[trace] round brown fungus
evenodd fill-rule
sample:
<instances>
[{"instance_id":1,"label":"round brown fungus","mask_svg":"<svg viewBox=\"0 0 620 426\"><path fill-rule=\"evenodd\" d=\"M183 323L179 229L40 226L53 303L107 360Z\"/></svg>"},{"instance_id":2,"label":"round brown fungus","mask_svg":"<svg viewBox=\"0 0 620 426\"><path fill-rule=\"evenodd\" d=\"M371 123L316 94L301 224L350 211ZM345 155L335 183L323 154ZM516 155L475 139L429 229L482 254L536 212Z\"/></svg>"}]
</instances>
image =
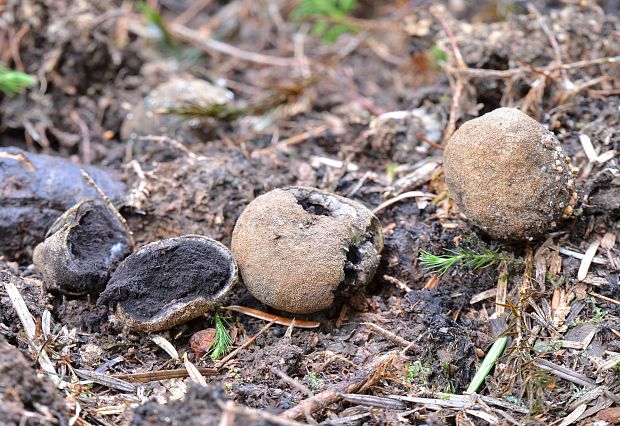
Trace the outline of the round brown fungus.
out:
<instances>
[{"instance_id":1,"label":"round brown fungus","mask_svg":"<svg viewBox=\"0 0 620 426\"><path fill-rule=\"evenodd\" d=\"M239 265L241 277L249 291L263 303L277 309L293 313L310 313L322 310L331 306L337 294L347 296L365 286L373 277L377 269L383 244L383 236L380 222L366 207L350 199L309 187L290 187L271 191L258 197L250 203L240 216L233 231L232 250Z\"/></svg>"},{"instance_id":2,"label":"round brown fungus","mask_svg":"<svg viewBox=\"0 0 620 426\"><path fill-rule=\"evenodd\" d=\"M536 121L516 108L499 108L478 118L466 122L454 133L446 147L444 155L444 169L446 182L451 195L456 201L461 211L471 222L493 238L509 240L523 240L535 238L557 225L562 218L570 215L577 200L577 194L574 189L574 169L555 136Z\"/></svg>"}]
</instances>

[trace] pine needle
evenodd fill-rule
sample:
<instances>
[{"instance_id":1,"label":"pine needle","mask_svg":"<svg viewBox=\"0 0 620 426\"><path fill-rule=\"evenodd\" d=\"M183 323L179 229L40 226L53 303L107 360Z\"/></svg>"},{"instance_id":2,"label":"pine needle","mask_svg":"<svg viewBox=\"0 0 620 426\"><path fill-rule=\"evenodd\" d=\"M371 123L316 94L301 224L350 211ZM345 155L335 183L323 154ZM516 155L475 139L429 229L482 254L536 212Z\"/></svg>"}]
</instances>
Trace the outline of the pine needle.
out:
<instances>
[{"instance_id":1,"label":"pine needle","mask_svg":"<svg viewBox=\"0 0 620 426\"><path fill-rule=\"evenodd\" d=\"M24 89L33 86L36 80L33 76L18 71L10 70L0 66L0 92L1 92L8 96L18 94Z\"/></svg>"},{"instance_id":2,"label":"pine needle","mask_svg":"<svg viewBox=\"0 0 620 426\"><path fill-rule=\"evenodd\" d=\"M227 328L229 325L226 319L218 312L216 312L214 320L215 322L216 338L211 348L211 352L210 356L212 360L216 360L229 353L233 345L232 338Z\"/></svg>"},{"instance_id":3,"label":"pine needle","mask_svg":"<svg viewBox=\"0 0 620 426\"><path fill-rule=\"evenodd\" d=\"M459 247L455 250L445 250L446 254L440 255L435 255L422 249L419 259L421 264L437 275L443 275L454 266L458 264L476 269L487 268L497 263L502 260L509 260L509 258L501 255L498 250L492 250L486 247L482 248L480 252L477 252Z\"/></svg>"}]
</instances>

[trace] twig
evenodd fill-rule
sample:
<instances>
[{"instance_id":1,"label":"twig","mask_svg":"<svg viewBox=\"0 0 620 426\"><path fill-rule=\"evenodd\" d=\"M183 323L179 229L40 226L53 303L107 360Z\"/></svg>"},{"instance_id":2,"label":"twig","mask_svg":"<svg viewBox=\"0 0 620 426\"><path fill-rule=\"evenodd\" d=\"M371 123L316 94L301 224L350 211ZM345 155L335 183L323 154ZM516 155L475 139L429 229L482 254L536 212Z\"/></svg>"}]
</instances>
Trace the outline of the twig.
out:
<instances>
[{"instance_id":1,"label":"twig","mask_svg":"<svg viewBox=\"0 0 620 426\"><path fill-rule=\"evenodd\" d=\"M275 144L259 150L254 152L260 155L265 155L283 148L300 144L311 138L317 137L319 136L328 130L328 126L322 125L313 129L306 131L283 140Z\"/></svg>"},{"instance_id":2,"label":"twig","mask_svg":"<svg viewBox=\"0 0 620 426\"><path fill-rule=\"evenodd\" d=\"M564 255L569 256L582 260L585 258L585 255L583 254L566 248L560 247L559 252ZM608 260L602 257L596 256L592 259L591 263L603 265L607 265L609 264Z\"/></svg>"},{"instance_id":3,"label":"twig","mask_svg":"<svg viewBox=\"0 0 620 426\"><path fill-rule=\"evenodd\" d=\"M393 333L375 324L367 322L364 322L360 325L365 325L384 337L396 344L404 347L408 347L413 343L401 337L400 337Z\"/></svg>"},{"instance_id":4,"label":"twig","mask_svg":"<svg viewBox=\"0 0 620 426\"><path fill-rule=\"evenodd\" d=\"M133 251L135 244L133 240L132 233L127 222L124 217L120 214L113 204L110 199L105 192L101 189L90 175L83 169L81 169L81 175L88 185L90 185L97 193L101 198L104 204L108 209L112 215L116 217L122 225L130 237L130 250Z\"/></svg>"},{"instance_id":5,"label":"twig","mask_svg":"<svg viewBox=\"0 0 620 426\"><path fill-rule=\"evenodd\" d=\"M620 301L613 299L597 293L592 291L587 293L592 296L613 304L620 305Z\"/></svg>"},{"instance_id":6,"label":"twig","mask_svg":"<svg viewBox=\"0 0 620 426\"><path fill-rule=\"evenodd\" d=\"M225 357L216 365L216 369L220 369L233 358L242 350L243 350L253 343L257 338L271 327L275 322L275 320L273 320L267 324L257 333L251 338L242 345L230 353Z\"/></svg>"},{"instance_id":7,"label":"twig","mask_svg":"<svg viewBox=\"0 0 620 426\"><path fill-rule=\"evenodd\" d=\"M291 386L299 390L307 395L309 399L313 399L314 397L313 393L305 386L298 382L294 379L287 375L283 372L272 367L272 372L279 376L280 378ZM305 414L306 421L310 424L318 424L312 417L312 413L310 411L310 405L307 406L308 410Z\"/></svg>"},{"instance_id":8,"label":"twig","mask_svg":"<svg viewBox=\"0 0 620 426\"><path fill-rule=\"evenodd\" d=\"M80 135L82 136L80 139L80 154L82 154L82 163L89 165L93 162L93 157L92 152L90 146L90 132L88 131L88 127L80 115L74 110L68 115L77 125L80 130Z\"/></svg>"},{"instance_id":9,"label":"twig","mask_svg":"<svg viewBox=\"0 0 620 426\"><path fill-rule=\"evenodd\" d=\"M584 375L562 366L558 365L543 359L539 359L533 364L542 369L547 370L561 378L576 384L587 387L592 388L596 386L595 382Z\"/></svg>"},{"instance_id":10,"label":"twig","mask_svg":"<svg viewBox=\"0 0 620 426\"><path fill-rule=\"evenodd\" d=\"M216 52L226 54L245 61L268 65L286 67L294 67L299 65L298 60L294 58L288 58L272 56L254 52L247 51L220 41L202 35L197 31L173 22L168 28L170 32L174 37L187 41L204 50L210 53Z\"/></svg>"},{"instance_id":11,"label":"twig","mask_svg":"<svg viewBox=\"0 0 620 426\"><path fill-rule=\"evenodd\" d=\"M499 70L479 68L473 68L461 69L448 65L444 66L449 73L454 74L466 75L473 78L487 78L508 79L525 74L534 73L545 73L563 69L569 70L573 69L584 68L590 66L620 63L620 56L608 57L584 60L566 64L554 64L539 68L520 67L503 70Z\"/></svg>"},{"instance_id":12,"label":"twig","mask_svg":"<svg viewBox=\"0 0 620 426\"><path fill-rule=\"evenodd\" d=\"M559 65L563 64L563 62L560 48L555 35L551 29L547 24L543 16L533 4L529 3L527 6L529 12L537 17L538 22L543 31L546 35L554 52L556 63ZM566 69L560 68L560 71L564 85L564 90L572 90L574 85L569 78Z\"/></svg>"},{"instance_id":13,"label":"twig","mask_svg":"<svg viewBox=\"0 0 620 426\"><path fill-rule=\"evenodd\" d=\"M444 146L456 129L456 122L458 118L458 114L462 93L464 89L466 79L464 74L456 74L456 81L453 86L454 86L449 118L444 134L443 142ZM435 13L432 8L428 9L430 14L438 21L444 30L449 40L456 62L458 70L466 70L469 68L466 64L461 53L454 35L446 20L440 15Z\"/></svg>"},{"instance_id":14,"label":"twig","mask_svg":"<svg viewBox=\"0 0 620 426\"><path fill-rule=\"evenodd\" d=\"M341 382L309 399L304 400L296 406L284 412L282 416L288 419L295 419L302 418L308 410L312 413L317 411L339 400L342 394L363 392L367 388L372 385L381 377L383 373L398 355L398 351L391 351L376 359L367 366L354 373L352 378Z\"/></svg>"},{"instance_id":15,"label":"twig","mask_svg":"<svg viewBox=\"0 0 620 426\"><path fill-rule=\"evenodd\" d=\"M232 406L225 404L221 401L216 401L219 407L224 411L232 412L237 415L255 419L265 420L271 423L284 426L304 426L307 424L284 418L275 414L272 414L264 410L259 410L247 407L239 406Z\"/></svg>"},{"instance_id":16,"label":"twig","mask_svg":"<svg viewBox=\"0 0 620 426\"><path fill-rule=\"evenodd\" d=\"M226 307L222 307L221 309L234 311L256 318L268 321L272 321L276 324L287 326L290 326L294 322L294 326L300 328L306 328L308 329L320 327L320 322L300 320L295 320L268 313L258 310L236 305L231 305Z\"/></svg>"},{"instance_id":17,"label":"twig","mask_svg":"<svg viewBox=\"0 0 620 426\"><path fill-rule=\"evenodd\" d=\"M147 382L165 380L179 378L184 378L189 376L188 371L184 368L177 369L165 370L141 373L117 374L111 375L113 377L130 382ZM206 376L212 376L217 374L217 370L213 368L196 367L201 375Z\"/></svg>"},{"instance_id":18,"label":"twig","mask_svg":"<svg viewBox=\"0 0 620 426\"><path fill-rule=\"evenodd\" d=\"M435 194L422 192L423 191L412 191L406 192L401 194L382 203L378 206L372 210L375 214L395 203L399 202L405 199L413 198L432 199L436 196Z\"/></svg>"}]
</instances>

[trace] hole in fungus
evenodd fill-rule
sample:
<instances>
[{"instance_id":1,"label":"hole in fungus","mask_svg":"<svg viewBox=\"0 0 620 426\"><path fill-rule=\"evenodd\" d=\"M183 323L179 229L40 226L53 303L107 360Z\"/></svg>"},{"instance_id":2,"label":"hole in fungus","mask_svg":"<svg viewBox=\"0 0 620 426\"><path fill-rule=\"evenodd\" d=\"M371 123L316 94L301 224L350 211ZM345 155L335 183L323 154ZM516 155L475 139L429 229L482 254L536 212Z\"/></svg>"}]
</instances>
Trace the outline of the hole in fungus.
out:
<instances>
[{"instance_id":1,"label":"hole in fungus","mask_svg":"<svg viewBox=\"0 0 620 426\"><path fill-rule=\"evenodd\" d=\"M122 260L130 251L130 242L127 238L126 233L116 218L103 206L94 204L79 217L79 226L74 227L68 238L69 249L75 261L83 267L89 270L99 270L106 271Z\"/></svg>"},{"instance_id":2,"label":"hole in fungus","mask_svg":"<svg viewBox=\"0 0 620 426\"><path fill-rule=\"evenodd\" d=\"M302 198L297 198L298 203L304 210L313 215L330 216L332 212L329 209L322 205L317 203L313 203L306 199Z\"/></svg>"}]
</instances>

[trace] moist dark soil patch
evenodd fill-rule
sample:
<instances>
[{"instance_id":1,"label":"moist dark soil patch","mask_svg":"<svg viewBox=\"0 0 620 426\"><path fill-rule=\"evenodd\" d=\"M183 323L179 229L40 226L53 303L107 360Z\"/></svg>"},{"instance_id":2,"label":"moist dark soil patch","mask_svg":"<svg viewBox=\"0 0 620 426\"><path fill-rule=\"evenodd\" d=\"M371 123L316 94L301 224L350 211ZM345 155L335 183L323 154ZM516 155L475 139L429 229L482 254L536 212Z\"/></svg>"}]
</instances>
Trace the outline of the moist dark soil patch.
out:
<instances>
[{"instance_id":1,"label":"moist dark soil patch","mask_svg":"<svg viewBox=\"0 0 620 426\"><path fill-rule=\"evenodd\" d=\"M68 424L67 410L62 395L55 387L51 381L45 377L39 377L33 367L32 362L26 359L18 349L8 343L2 335L0 335L0 424L7 425L26 425L30 426L55 424L63 426Z\"/></svg>"},{"instance_id":2,"label":"moist dark soil patch","mask_svg":"<svg viewBox=\"0 0 620 426\"><path fill-rule=\"evenodd\" d=\"M130 242L127 238L125 231L115 217L111 217L112 213L108 211L102 204L99 208L88 209L79 219L79 226L70 233L68 240L69 248L74 258L83 268L93 271L105 271L105 274L129 253Z\"/></svg>"},{"instance_id":3,"label":"moist dark soil patch","mask_svg":"<svg viewBox=\"0 0 620 426\"><path fill-rule=\"evenodd\" d=\"M230 261L221 254L217 248L187 240L181 245L157 249L147 246L130 256L121 263L110 280L106 289L99 298L99 303L119 303L124 310L139 320L148 320L170 304L181 302L187 302L201 296L208 301L230 281Z\"/></svg>"}]
</instances>

